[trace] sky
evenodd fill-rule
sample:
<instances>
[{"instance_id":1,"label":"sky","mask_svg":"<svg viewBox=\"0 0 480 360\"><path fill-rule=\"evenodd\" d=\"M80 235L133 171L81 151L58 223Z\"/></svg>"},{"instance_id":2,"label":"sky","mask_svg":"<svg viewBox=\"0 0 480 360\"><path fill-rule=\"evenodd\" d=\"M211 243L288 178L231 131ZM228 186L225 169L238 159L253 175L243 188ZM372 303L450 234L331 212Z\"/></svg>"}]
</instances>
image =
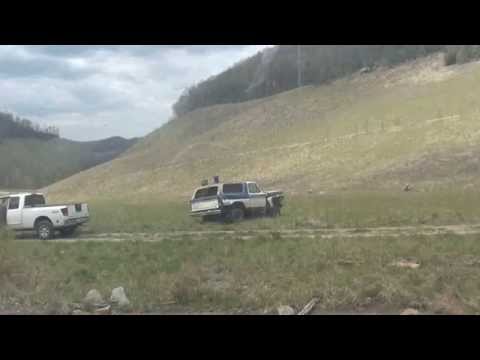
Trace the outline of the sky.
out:
<instances>
[{"instance_id":1,"label":"sky","mask_svg":"<svg viewBox=\"0 0 480 360\"><path fill-rule=\"evenodd\" d=\"M224 70L241 60L264 49L267 45L163 45L141 46L94 46L62 45L52 46L34 45L30 46L0 45L0 111L7 111L40 124L58 126L62 137L82 141L95 140L113 136L134 137L143 136L158 128L172 117L172 106L184 89Z\"/></svg>"}]
</instances>

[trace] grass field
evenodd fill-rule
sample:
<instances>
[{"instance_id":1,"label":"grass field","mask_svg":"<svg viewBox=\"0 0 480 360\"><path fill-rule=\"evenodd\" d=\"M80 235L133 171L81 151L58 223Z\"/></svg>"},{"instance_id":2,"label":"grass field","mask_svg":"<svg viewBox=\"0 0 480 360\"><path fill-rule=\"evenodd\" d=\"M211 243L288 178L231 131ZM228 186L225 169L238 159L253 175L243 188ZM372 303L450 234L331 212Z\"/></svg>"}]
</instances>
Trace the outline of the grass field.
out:
<instances>
[{"instance_id":1,"label":"grass field","mask_svg":"<svg viewBox=\"0 0 480 360\"><path fill-rule=\"evenodd\" d=\"M233 225L227 225L216 223L202 223L198 219L189 217L189 208L188 199L181 201L148 198L136 198L129 200L113 200L93 201L90 205L91 221L86 230L98 233L117 233L156 232L180 230L243 229L282 229L344 227L354 228L388 226L443 225L470 224L480 223L480 192L469 190L451 190L426 192L356 191L333 192L322 195L286 195L285 206L281 217L274 219L257 219Z\"/></svg>"},{"instance_id":2,"label":"grass field","mask_svg":"<svg viewBox=\"0 0 480 360\"><path fill-rule=\"evenodd\" d=\"M222 312L260 313L274 312L276 307L283 304L290 304L298 310L313 297L320 299L315 312L367 312L396 313L409 306L425 313L458 314L464 313L477 314L480 310L480 286L478 282L478 272L480 264L480 242L478 236L453 236L390 238L283 239L272 233L247 241L237 239L232 241L213 237L204 241L172 240L150 243L134 241L118 243L97 243L13 242L5 238L0 243L0 303L4 308L45 313L66 313L70 304L81 301L89 289L97 288L107 299L113 287L123 286L132 303L131 312L167 313L171 311ZM413 260L421 264L418 269L398 268L390 264L403 259Z\"/></svg>"},{"instance_id":3,"label":"grass field","mask_svg":"<svg viewBox=\"0 0 480 360\"><path fill-rule=\"evenodd\" d=\"M298 310L314 296L320 299L315 311L319 313L398 313L408 306L425 313L476 314L480 311L480 287L476 281L480 262L480 240L477 235L461 236L453 235L431 236L412 235L395 238L378 236L325 238L315 237L283 238L278 229L356 228L392 226L470 224L480 224L480 192L459 189L424 192L381 191L342 191L322 194L287 195L283 215L275 219L256 219L233 225L203 223L188 216L188 197L182 201L150 197L133 196L128 199L99 200L90 202L91 222L83 233L132 233L132 240L136 239L135 233L154 233L181 230L270 230L249 240L210 235L201 241L180 238L155 242L127 241L119 243L80 242L76 243L35 242L13 241L4 233L0 246L0 303L4 308L45 313L68 313L70 304L80 302L89 289L97 288L107 299L112 288L123 285L132 303L131 312L151 312L160 313L181 312L274 313L276 306L289 303ZM389 264L402 259L412 259L420 263L419 269L397 268Z\"/></svg>"},{"instance_id":4,"label":"grass field","mask_svg":"<svg viewBox=\"0 0 480 360\"><path fill-rule=\"evenodd\" d=\"M118 243L81 242L69 243L13 241L4 233L0 248L0 303L6 307L48 313L66 312L70 304L80 302L88 290L96 287L107 299L112 288L123 285L132 303L131 312L151 312L160 313L181 312L274 313L276 306L289 303L298 310L315 296L320 299L315 311L319 313L398 313L409 306L425 313L455 314L480 312L480 287L477 280L480 263L480 235L459 236L455 235L423 236L414 233L396 238L379 236L323 238L316 236L288 238L279 233L280 229L331 228L349 227L360 230L365 227L465 224L480 224L479 194L471 190L444 190L428 192L340 192L317 195L287 197L283 215L275 219L255 219L232 225L201 222L188 216L188 203L134 197L129 201L114 200L91 202L90 207L92 221L83 233L132 233L131 240ZM171 238L156 242L137 241L135 233L158 233L179 230L270 230L247 239L241 236L228 238L212 234L199 241L187 236ZM418 269L398 268L390 264L401 259L411 259L421 264Z\"/></svg>"},{"instance_id":5,"label":"grass field","mask_svg":"<svg viewBox=\"0 0 480 360\"><path fill-rule=\"evenodd\" d=\"M132 302L131 312L170 312L174 311L263 313L272 312L281 304L289 304L299 309L315 296L320 299L315 312L367 312L396 313L409 306L426 313L478 313L480 309L480 287L477 280L480 263L480 238L476 235L461 236L453 235L430 236L412 235L395 238L378 236L366 237L340 237L329 239L317 237L283 238L278 229L365 227L419 225L480 224L479 194L471 191L438 192L344 192L306 197L295 196L287 199L283 216L276 219L256 219L233 225L202 223L188 216L188 203L135 200L127 203L115 201L93 202L91 206L92 222L86 230L97 233L133 233L132 241L116 243L80 242L70 243L11 241L11 234L0 236L0 302L4 307L51 313L66 312L70 304L80 302L88 290L96 287L107 299L112 288L123 285ZM159 232L175 230L243 230L264 229L271 230L247 240L240 237L227 238L213 234L200 241L193 241L187 237L153 242L135 241L137 232ZM421 263L418 269L398 268L390 264L401 259L411 259Z\"/></svg>"}]
</instances>

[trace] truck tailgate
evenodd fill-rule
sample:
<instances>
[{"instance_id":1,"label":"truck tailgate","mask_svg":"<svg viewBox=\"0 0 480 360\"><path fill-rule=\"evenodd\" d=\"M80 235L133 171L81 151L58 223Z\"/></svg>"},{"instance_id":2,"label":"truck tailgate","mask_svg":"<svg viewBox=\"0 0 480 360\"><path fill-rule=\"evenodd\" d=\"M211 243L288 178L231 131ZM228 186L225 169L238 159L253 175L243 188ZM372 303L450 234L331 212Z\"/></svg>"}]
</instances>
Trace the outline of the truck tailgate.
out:
<instances>
[{"instance_id":1,"label":"truck tailgate","mask_svg":"<svg viewBox=\"0 0 480 360\"><path fill-rule=\"evenodd\" d=\"M211 210L220 208L219 207L219 203L218 198L214 197L216 198L205 199L193 201L191 205L192 207L192 212L201 211Z\"/></svg>"},{"instance_id":2,"label":"truck tailgate","mask_svg":"<svg viewBox=\"0 0 480 360\"><path fill-rule=\"evenodd\" d=\"M68 206L68 218L74 219L77 218L85 218L89 216L88 208L88 204L71 204L69 205Z\"/></svg>"}]
</instances>

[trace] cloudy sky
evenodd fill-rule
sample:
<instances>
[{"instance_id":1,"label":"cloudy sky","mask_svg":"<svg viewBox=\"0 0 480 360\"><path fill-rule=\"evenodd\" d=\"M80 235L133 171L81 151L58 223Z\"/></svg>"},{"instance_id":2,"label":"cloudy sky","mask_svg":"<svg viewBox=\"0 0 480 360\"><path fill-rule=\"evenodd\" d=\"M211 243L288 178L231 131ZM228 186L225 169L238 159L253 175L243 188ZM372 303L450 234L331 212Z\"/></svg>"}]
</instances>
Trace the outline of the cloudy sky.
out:
<instances>
[{"instance_id":1,"label":"cloudy sky","mask_svg":"<svg viewBox=\"0 0 480 360\"><path fill-rule=\"evenodd\" d=\"M0 110L8 111L43 125L59 126L62 137L78 140L92 140L113 136L133 137L146 135L166 122L172 115L171 106L186 87L218 73L244 58L254 54L267 46L263 45L206 45L110 46L10 46L0 45Z\"/></svg>"}]
</instances>

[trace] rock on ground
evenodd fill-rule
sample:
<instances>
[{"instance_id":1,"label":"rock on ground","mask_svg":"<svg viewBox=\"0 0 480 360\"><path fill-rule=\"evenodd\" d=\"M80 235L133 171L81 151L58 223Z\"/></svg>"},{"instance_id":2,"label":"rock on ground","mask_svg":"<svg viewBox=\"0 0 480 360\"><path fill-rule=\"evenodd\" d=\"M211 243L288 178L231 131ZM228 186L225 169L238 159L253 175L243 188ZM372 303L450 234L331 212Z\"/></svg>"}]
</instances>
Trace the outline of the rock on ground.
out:
<instances>
[{"instance_id":1,"label":"rock on ground","mask_svg":"<svg viewBox=\"0 0 480 360\"><path fill-rule=\"evenodd\" d=\"M465 313L464 307L461 301L455 295L451 294L442 294L436 298L433 302L432 307L436 314L459 315L464 315Z\"/></svg>"},{"instance_id":2,"label":"rock on ground","mask_svg":"<svg viewBox=\"0 0 480 360\"><path fill-rule=\"evenodd\" d=\"M97 315L110 315L112 314L111 307L109 304L108 306L101 308L95 310L94 314Z\"/></svg>"},{"instance_id":3,"label":"rock on ground","mask_svg":"<svg viewBox=\"0 0 480 360\"><path fill-rule=\"evenodd\" d=\"M72 315L90 315L90 313L80 310L76 309L78 310L74 310L72 313Z\"/></svg>"},{"instance_id":4,"label":"rock on ground","mask_svg":"<svg viewBox=\"0 0 480 360\"><path fill-rule=\"evenodd\" d=\"M295 315L296 313L294 309L292 307L288 306L279 306L277 310L279 315Z\"/></svg>"},{"instance_id":5,"label":"rock on ground","mask_svg":"<svg viewBox=\"0 0 480 360\"><path fill-rule=\"evenodd\" d=\"M119 287L114 289L113 288L112 293L110 299L111 303L116 305L122 308L130 306L130 302L126 295L124 290L123 287Z\"/></svg>"},{"instance_id":6,"label":"rock on ground","mask_svg":"<svg viewBox=\"0 0 480 360\"><path fill-rule=\"evenodd\" d=\"M414 261L401 260L392 264L392 265L397 267L406 268L416 269L421 266L420 265L419 263Z\"/></svg>"},{"instance_id":7,"label":"rock on ground","mask_svg":"<svg viewBox=\"0 0 480 360\"><path fill-rule=\"evenodd\" d=\"M411 308L409 308L402 311L400 315L418 315L419 313L419 311L415 309Z\"/></svg>"},{"instance_id":8,"label":"rock on ground","mask_svg":"<svg viewBox=\"0 0 480 360\"><path fill-rule=\"evenodd\" d=\"M95 289L93 289L89 291L84 299L84 303L88 306L99 307L103 305L104 305L104 301L100 293Z\"/></svg>"}]
</instances>

